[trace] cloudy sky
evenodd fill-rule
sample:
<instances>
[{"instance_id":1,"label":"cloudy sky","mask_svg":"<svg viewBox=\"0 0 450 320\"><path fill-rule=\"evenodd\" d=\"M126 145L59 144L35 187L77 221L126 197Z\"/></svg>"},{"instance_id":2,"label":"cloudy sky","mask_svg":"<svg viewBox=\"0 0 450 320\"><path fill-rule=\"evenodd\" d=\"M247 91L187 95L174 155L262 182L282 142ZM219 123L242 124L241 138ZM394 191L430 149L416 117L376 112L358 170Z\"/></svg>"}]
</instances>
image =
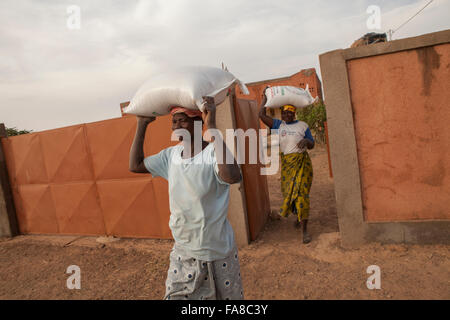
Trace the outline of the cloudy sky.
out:
<instances>
[{"instance_id":1,"label":"cloudy sky","mask_svg":"<svg viewBox=\"0 0 450 320\"><path fill-rule=\"evenodd\" d=\"M288 76L302 69L315 67L320 77L318 54L336 49L349 47L353 41L368 32L384 32L398 27L426 4L429 0L312 1L292 0L138 0L131 1L31 0L2 0L0 4L0 119L6 126L37 131L112 118L120 116L119 102L129 101L144 80L172 65L206 65L219 67L223 61L232 73L245 82ZM425 10L395 33L392 39L399 39L442 30L450 29L450 0L435 0ZM377 5L381 11L381 30L369 30L366 23L372 14L366 12L370 5ZM79 30L75 11L69 10L72 5L80 9Z\"/></svg>"}]
</instances>

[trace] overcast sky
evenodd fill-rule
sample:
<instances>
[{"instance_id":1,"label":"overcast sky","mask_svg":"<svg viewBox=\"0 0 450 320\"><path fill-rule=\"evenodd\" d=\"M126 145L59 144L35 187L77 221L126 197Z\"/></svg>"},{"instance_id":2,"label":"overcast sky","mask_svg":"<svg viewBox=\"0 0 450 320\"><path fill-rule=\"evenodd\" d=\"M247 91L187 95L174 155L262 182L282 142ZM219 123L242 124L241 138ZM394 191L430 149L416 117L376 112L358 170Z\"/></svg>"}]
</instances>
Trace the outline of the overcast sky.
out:
<instances>
[{"instance_id":1,"label":"overcast sky","mask_svg":"<svg viewBox=\"0 0 450 320\"><path fill-rule=\"evenodd\" d=\"M369 1L233 0L157 0L113 1L2 0L0 4L0 119L6 126L37 131L112 118L120 116L119 103L130 100L140 85L153 74L164 71L167 66L180 65L206 65L220 67L222 61L235 76L246 82L288 76L302 69L315 67L320 77L318 54L336 49L349 47L353 41L368 32L384 32L398 27L430 0ZM392 39L397 39L450 29L450 0L435 0L426 9L395 33ZM371 5L377 5L381 10L381 30L368 30L366 22L371 15L365 11ZM75 15L66 11L71 4L80 7L80 29L73 29Z\"/></svg>"}]
</instances>

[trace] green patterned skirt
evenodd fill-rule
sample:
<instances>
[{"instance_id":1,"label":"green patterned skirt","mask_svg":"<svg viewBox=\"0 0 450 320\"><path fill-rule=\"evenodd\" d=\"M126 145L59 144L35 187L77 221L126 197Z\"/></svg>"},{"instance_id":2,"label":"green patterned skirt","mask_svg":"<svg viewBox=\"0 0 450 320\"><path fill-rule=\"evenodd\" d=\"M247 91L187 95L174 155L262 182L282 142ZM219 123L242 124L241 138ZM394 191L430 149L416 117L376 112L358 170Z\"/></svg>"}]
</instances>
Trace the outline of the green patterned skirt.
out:
<instances>
[{"instance_id":1,"label":"green patterned skirt","mask_svg":"<svg viewBox=\"0 0 450 320\"><path fill-rule=\"evenodd\" d=\"M308 153L306 151L302 153L281 154L281 188L284 199L280 211L281 216L286 217L292 213L297 215L299 221L308 219L310 204L309 194L312 184L313 174L312 163Z\"/></svg>"}]
</instances>

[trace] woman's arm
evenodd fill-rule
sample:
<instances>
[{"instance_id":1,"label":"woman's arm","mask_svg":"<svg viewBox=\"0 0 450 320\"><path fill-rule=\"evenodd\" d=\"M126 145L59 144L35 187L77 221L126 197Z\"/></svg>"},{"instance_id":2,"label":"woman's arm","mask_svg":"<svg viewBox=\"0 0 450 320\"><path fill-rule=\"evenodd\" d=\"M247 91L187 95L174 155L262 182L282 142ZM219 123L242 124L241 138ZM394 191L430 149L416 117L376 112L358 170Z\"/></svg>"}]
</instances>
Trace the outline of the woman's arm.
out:
<instances>
[{"instance_id":1,"label":"woman's arm","mask_svg":"<svg viewBox=\"0 0 450 320\"><path fill-rule=\"evenodd\" d=\"M241 176L240 169L237 163L235 158L233 157L233 164L227 164L226 159L233 155L230 151L223 140L220 136L214 136L214 146L216 143L220 144L223 151L222 154L222 159L217 159L218 169L218 174L221 179L222 180L227 183L232 184L239 182L241 180ZM205 106L205 110L202 116L207 129L216 129L216 107L214 103L214 99L211 97L203 97L206 102ZM216 152L216 157L218 154ZM227 153L229 156L227 157Z\"/></svg>"},{"instance_id":2,"label":"woman's arm","mask_svg":"<svg viewBox=\"0 0 450 320\"><path fill-rule=\"evenodd\" d=\"M266 108L263 106L266 104L267 100L265 93L267 86L263 91L262 101L260 106L259 117L263 122L265 124L271 129L273 126L273 119L270 117L266 115Z\"/></svg>"},{"instance_id":3,"label":"woman's arm","mask_svg":"<svg viewBox=\"0 0 450 320\"><path fill-rule=\"evenodd\" d=\"M136 132L131 148L130 152L129 165L129 171L136 173L149 173L145 167L143 160L144 160L144 152L143 148L145 136L146 129L149 123L155 120L155 117L143 117L137 116L137 127Z\"/></svg>"},{"instance_id":4,"label":"woman's arm","mask_svg":"<svg viewBox=\"0 0 450 320\"><path fill-rule=\"evenodd\" d=\"M263 123L267 125L269 128L270 130L273 126L273 119L270 117L266 115L266 109L264 106L264 104L262 104L260 108L259 114L259 118L261 119Z\"/></svg>"},{"instance_id":5,"label":"woman's arm","mask_svg":"<svg viewBox=\"0 0 450 320\"><path fill-rule=\"evenodd\" d=\"M304 149L302 148L307 147L309 149L313 149L315 145L315 142L310 140L311 139L305 138L301 140L297 145L299 149Z\"/></svg>"},{"instance_id":6,"label":"woman's arm","mask_svg":"<svg viewBox=\"0 0 450 320\"><path fill-rule=\"evenodd\" d=\"M302 149L305 147L307 147L309 149L313 149L315 145L315 142L313 137L309 128L307 128L304 139L303 139L299 142L297 146L301 149Z\"/></svg>"}]
</instances>

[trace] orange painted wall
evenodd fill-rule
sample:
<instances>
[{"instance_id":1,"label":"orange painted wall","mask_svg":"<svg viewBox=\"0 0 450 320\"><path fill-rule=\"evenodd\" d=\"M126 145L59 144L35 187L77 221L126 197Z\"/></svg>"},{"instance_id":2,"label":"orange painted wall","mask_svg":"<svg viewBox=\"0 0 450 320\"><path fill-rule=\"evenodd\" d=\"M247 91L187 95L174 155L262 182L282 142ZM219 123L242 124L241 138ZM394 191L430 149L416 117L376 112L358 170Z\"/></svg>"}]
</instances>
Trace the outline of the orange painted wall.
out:
<instances>
[{"instance_id":1,"label":"orange painted wall","mask_svg":"<svg viewBox=\"0 0 450 320\"><path fill-rule=\"evenodd\" d=\"M353 110L358 159L360 171L365 219L370 222L381 221L401 221L435 219L450 219L450 67L450 43L435 46L352 60L347 62Z\"/></svg>"},{"instance_id":2,"label":"orange painted wall","mask_svg":"<svg viewBox=\"0 0 450 320\"><path fill-rule=\"evenodd\" d=\"M247 157L246 163L241 165L245 192L247 212L247 216L250 235L250 240L256 240L258 236L263 229L270 212L270 206L269 193L266 176L259 174L262 167L261 163L255 164L248 163L249 159ZM236 127L245 131L249 129L258 129L258 107L255 101L251 101L244 99L236 99L234 102L234 111L236 115ZM248 143L247 142L245 148L245 155L250 155Z\"/></svg>"},{"instance_id":3,"label":"orange painted wall","mask_svg":"<svg viewBox=\"0 0 450 320\"><path fill-rule=\"evenodd\" d=\"M167 182L161 178L153 178L148 174L135 174L128 171L129 152L136 129L136 120L134 116L125 117L17 136L1 140L5 153L16 209L20 232L24 234L59 234L112 235L124 237L172 238L168 223L170 213ZM170 116L157 118L147 130L144 149L146 155L155 153L164 148L176 143L170 141L171 130Z\"/></svg>"}]
</instances>

